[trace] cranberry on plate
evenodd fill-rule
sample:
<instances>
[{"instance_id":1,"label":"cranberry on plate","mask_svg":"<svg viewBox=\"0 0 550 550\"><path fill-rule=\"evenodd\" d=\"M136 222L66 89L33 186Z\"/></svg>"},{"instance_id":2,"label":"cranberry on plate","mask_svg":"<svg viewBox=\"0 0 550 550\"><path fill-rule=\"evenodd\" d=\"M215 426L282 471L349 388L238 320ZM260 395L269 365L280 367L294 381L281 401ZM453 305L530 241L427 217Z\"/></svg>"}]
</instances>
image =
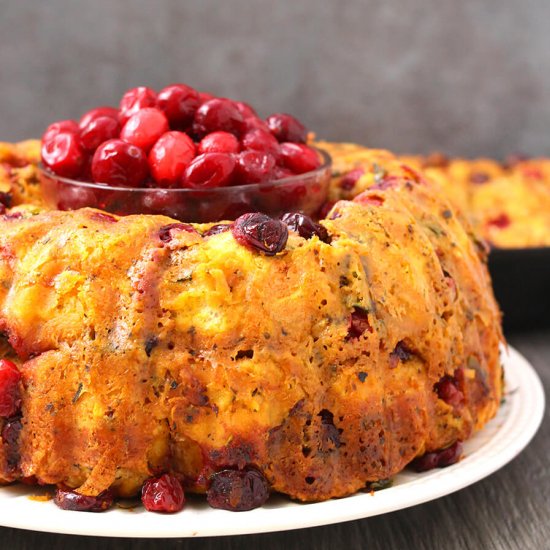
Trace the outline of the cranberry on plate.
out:
<instances>
[{"instance_id":1,"label":"cranberry on plate","mask_svg":"<svg viewBox=\"0 0 550 550\"><path fill-rule=\"evenodd\" d=\"M54 503L59 507L65 510L92 512L102 512L108 509L112 506L114 499L111 491L104 491L96 496L91 496L83 495L73 490L63 487L57 489L54 498Z\"/></svg>"},{"instance_id":2,"label":"cranberry on plate","mask_svg":"<svg viewBox=\"0 0 550 550\"><path fill-rule=\"evenodd\" d=\"M163 513L174 513L183 509L185 502L184 492L180 481L174 476L170 474L164 474L160 476L148 479L143 485L141 499L145 507L149 511Z\"/></svg>"}]
</instances>

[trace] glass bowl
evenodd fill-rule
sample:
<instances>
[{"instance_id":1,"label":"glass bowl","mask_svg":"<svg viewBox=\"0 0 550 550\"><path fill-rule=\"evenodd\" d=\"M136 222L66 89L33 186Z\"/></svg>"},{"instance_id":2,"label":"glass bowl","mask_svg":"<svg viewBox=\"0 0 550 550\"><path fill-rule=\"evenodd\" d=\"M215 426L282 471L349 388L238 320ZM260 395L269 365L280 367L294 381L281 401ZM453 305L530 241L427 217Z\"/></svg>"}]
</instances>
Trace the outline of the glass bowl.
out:
<instances>
[{"instance_id":1,"label":"glass bowl","mask_svg":"<svg viewBox=\"0 0 550 550\"><path fill-rule=\"evenodd\" d=\"M119 215L140 214L162 214L181 221L203 223L224 220L233 220L246 212L261 212L275 217L290 211L303 213L314 217L326 201L331 173L331 158L324 150L316 149L322 160L321 166L315 170L283 179L256 184L241 185L198 190L193 189L137 188L114 187L96 183L79 181L66 178L57 175L41 165L40 172L43 195L46 205L52 209L65 210L73 210L85 207L93 207Z\"/></svg>"}]
</instances>

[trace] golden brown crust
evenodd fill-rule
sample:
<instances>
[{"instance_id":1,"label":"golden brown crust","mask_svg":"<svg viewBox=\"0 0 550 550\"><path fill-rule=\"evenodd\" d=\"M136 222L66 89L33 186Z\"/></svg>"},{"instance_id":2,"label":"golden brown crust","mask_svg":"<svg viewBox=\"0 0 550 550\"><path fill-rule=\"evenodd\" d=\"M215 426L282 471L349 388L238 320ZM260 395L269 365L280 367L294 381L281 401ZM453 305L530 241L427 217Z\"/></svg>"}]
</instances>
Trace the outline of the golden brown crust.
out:
<instances>
[{"instance_id":1,"label":"golden brown crust","mask_svg":"<svg viewBox=\"0 0 550 550\"><path fill-rule=\"evenodd\" d=\"M13 144L0 141L0 194L1 202L8 206L14 206L28 203L38 206L43 204L37 165L40 159L40 142L36 140L28 140Z\"/></svg>"},{"instance_id":2,"label":"golden brown crust","mask_svg":"<svg viewBox=\"0 0 550 550\"><path fill-rule=\"evenodd\" d=\"M327 150L333 156L335 172L331 187L331 200L354 197L365 189L374 184L373 164L383 167L392 174L399 174L403 165L419 171L443 190L461 212L467 216L477 232L495 247L508 248L550 246L550 160L545 158L533 159L513 159L503 164L491 159L482 158L471 160L456 158L449 159L438 153L427 157L415 156L402 156L397 159L387 151L373 150L354 144L319 142L318 146ZM346 175L357 169L366 173L353 185L346 185Z\"/></svg>"},{"instance_id":3,"label":"golden brown crust","mask_svg":"<svg viewBox=\"0 0 550 550\"><path fill-rule=\"evenodd\" d=\"M113 217L90 209L73 212L50 212L0 220L0 325L20 359L25 384L19 474L50 483L65 483L91 495L112 486L121 495L133 494L152 472L169 469L181 476L189 490L203 491L212 472L227 466L255 465L265 474L273 489L305 501L348 495L369 482L393 476L419 454L446 446L480 428L495 414L501 397L500 318L480 251L460 222L453 206L433 191L432 185L386 152L373 152L369 178L395 169L395 177L349 201L338 202L323 223L333 237L331 245L291 233L285 252L268 258L237 244L230 231L209 237L185 231L173 232L172 241L162 242L158 231L174 221L160 216ZM454 407L439 399L433 387L444 375L457 376L466 400ZM368 314L369 329L356 338L349 334L350 317L358 309ZM0 476L13 479L4 460Z\"/></svg>"}]
</instances>

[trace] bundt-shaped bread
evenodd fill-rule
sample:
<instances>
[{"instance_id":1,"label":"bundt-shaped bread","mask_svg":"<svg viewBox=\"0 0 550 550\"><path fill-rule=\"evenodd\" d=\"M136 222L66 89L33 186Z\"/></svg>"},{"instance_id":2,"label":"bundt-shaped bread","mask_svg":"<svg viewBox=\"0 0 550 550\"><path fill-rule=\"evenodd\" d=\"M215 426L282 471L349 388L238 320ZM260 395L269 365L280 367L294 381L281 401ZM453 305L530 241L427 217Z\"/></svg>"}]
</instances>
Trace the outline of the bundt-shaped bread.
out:
<instances>
[{"instance_id":1,"label":"bundt-shaped bread","mask_svg":"<svg viewBox=\"0 0 550 550\"><path fill-rule=\"evenodd\" d=\"M116 217L94 210L10 213L0 218L0 327L17 357L23 380L21 432L17 441L4 441L0 449L0 474L4 482L33 476L41 483L65 484L91 496L111 487L120 495L134 495L147 477L164 470L178 474L188 490L204 492L211 474L223 468L253 466L263 473L273 489L305 502L347 495L374 481L392 477L416 457L465 439L494 415L500 403L502 384L499 357L500 319L481 249L457 218L454 208L414 171L404 168L388 153L375 153L369 169L376 185L351 201L339 201L322 222L330 235L330 242L303 238L291 230L285 250L271 257L238 243L230 231L205 236L208 226L172 226L174 219L151 216ZM452 400L439 390L442 381L451 381L456 391Z\"/></svg>"}]
</instances>

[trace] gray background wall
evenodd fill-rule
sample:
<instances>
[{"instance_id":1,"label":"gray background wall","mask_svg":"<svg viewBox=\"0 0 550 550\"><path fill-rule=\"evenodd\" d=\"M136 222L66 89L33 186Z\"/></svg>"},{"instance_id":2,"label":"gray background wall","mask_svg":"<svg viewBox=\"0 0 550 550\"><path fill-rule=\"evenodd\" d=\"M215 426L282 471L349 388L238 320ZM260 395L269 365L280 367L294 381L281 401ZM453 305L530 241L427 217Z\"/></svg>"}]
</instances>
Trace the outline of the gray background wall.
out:
<instances>
[{"instance_id":1,"label":"gray background wall","mask_svg":"<svg viewBox=\"0 0 550 550\"><path fill-rule=\"evenodd\" d=\"M38 135L53 119L77 117L86 109L99 104L114 104L127 87L143 84L158 88L178 80L223 95L248 100L261 112L286 111L297 114L322 137L335 140L352 140L406 152L420 152L438 149L453 154L502 156L515 151L550 155L550 0L225 0L0 0L0 140L14 140Z\"/></svg>"}]
</instances>

